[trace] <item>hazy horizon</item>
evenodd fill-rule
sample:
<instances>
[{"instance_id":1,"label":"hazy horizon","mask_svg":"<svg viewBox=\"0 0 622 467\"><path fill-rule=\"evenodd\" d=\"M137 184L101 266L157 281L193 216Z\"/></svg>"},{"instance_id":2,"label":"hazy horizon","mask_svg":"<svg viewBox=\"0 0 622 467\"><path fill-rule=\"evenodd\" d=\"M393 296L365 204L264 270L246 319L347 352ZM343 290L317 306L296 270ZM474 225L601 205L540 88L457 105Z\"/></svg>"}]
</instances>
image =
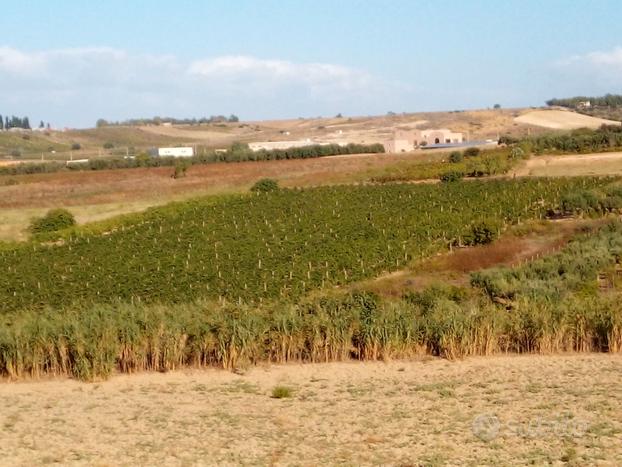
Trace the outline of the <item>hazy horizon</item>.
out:
<instances>
[{"instance_id":1,"label":"hazy horizon","mask_svg":"<svg viewBox=\"0 0 622 467\"><path fill-rule=\"evenodd\" d=\"M70 0L55 2L34 1L4 6L0 24L5 34L0 43L0 115L29 116L33 125L43 120L59 127L93 127L97 119L118 120L156 116L186 118L234 113L244 120L346 116L382 115L390 111L397 113L487 108L499 103L503 108L541 106L549 98L619 92L622 84L622 41L616 34L622 11L615 1L513 1L501 3L490 1L395 1L388 4L375 1L313 1L213 2L198 4L187 0L173 3L158 0L129 4L116 0L99 5Z\"/></svg>"}]
</instances>

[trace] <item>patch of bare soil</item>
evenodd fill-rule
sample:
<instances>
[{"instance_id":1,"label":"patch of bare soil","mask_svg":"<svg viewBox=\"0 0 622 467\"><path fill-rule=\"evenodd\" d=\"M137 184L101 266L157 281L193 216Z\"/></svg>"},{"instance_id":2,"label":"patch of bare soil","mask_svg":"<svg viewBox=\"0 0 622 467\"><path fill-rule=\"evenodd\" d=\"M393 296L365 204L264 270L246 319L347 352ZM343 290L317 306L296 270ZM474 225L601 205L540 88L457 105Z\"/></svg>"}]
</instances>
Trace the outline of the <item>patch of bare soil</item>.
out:
<instances>
[{"instance_id":1,"label":"patch of bare soil","mask_svg":"<svg viewBox=\"0 0 622 467\"><path fill-rule=\"evenodd\" d=\"M381 295L398 297L409 291L421 290L435 283L444 283L459 286L468 286L471 272L498 266L510 266L535 259L541 256L553 253L561 248L578 232L584 227L598 224L601 220L564 219L555 221L529 222L510 231L494 242L488 245L462 248L455 248L451 251L418 262L409 268L380 276L374 279L353 285L354 288L362 288L373 291Z\"/></svg>"},{"instance_id":2,"label":"patch of bare soil","mask_svg":"<svg viewBox=\"0 0 622 467\"><path fill-rule=\"evenodd\" d=\"M400 162L413 163L430 156L372 154L346 158L332 157L309 159L231 163L219 163L191 166L184 178L172 179L173 167L108 170L88 172L61 172L49 174L27 175L10 177L17 183L0 187L0 208L34 208L139 201L157 199L177 198L181 195L191 195L246 190L258 179L264 177L277 178L284 186L308 186L364 180L368 171L388 167Z\"/></svg>"},{"instance_id":3,"label":"patch of bare soil","mask_svg":"<svg viewBox=\"0 0 622 467\"><path fill-rule=\"evenodd\" d=\"M214 370L116 376L102 383L84 383L66 380L31 383L0 384L0 457L3 465L24 466L47 464L108 466L117 465L374 465L622 465L622 396L622 359L621 355L593 354L554 356L508 356L473 358L454 362L431 358L419 361L361 362L256 367L243 374ZM280 399L271 397L274 386L284 386L292 391L292 396Z\"/></svg>"}]
</instances>

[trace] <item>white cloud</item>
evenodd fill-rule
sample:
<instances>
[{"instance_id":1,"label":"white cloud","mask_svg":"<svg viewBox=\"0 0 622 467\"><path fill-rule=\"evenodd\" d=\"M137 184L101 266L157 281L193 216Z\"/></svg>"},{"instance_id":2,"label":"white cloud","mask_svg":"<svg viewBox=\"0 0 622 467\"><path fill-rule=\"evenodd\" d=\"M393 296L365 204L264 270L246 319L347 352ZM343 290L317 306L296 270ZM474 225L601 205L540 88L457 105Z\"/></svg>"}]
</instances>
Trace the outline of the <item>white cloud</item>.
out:
<instances>
[{"instance_id":1,"label":"white cloud","mask_svg":"<svg viewBox=\"0 0 622 467\"><path fill-rule=\"evenodd\" d=\"M245 82L250 85L259 83L271 87L286 84L303 84L318 92L324 88L336 90L349 91L365 88L373 84L373 78L367 73L339 65L320 63L296 63L282 60L262 59L246 56L226 56L210 59L194 61L189 66L188 73L213 81L235 80Z\"/></svg>"},{"instance_id":2,"label":"white cloud","mask_svg":"<svg viewBox=\"0 0 622 467\"><path fill-rule=\"evenodd\" d=\"M5 73L22 74L28 74L40 70L44 65L44 61L40 55L41 54L28 54L9 47L0 47L0 71Z\"/></svg>"},{"instance_id":3,"label":"white cloud","mask_svg":"<svg viewBox=\"0 0 622 467\"><path fill-rule=\"evenodd\" d=\"M56 124L91 125L97 118L122 119L141 116L164 115L192 116L235 113L244 118L276 118L285 116L328 115L338 113L369 113L371 109L385 111L387 95L394 98L406 88L396 83L387 83L365 71L331 63L305 63L240 55L214 57L184 62L175 56L139 54L108 47L73 48L31 52L0 46L0 102L4 102L0 113L28 114L37 119L53 120Z\"/></svg>"},{"instance_id":4,"label":"white cloud","mask_svg":"<svg viewBox=\"0 0 622 467\"><path fill-rule=\"evenodd\" d=\"M622 47L616 47L609 51L595 51L580 55L576 55L559 60L554 65L560 68L581 66L583 67L587 67L594 70L605 69L618 68L622 67Z\"/></svg>"},{"instance_id":5,"label":"white cloud","mask_svg":"<svg viewBox=\"0 0 622 467\"><path fill-rule=\"evenodd\" d=\"M589 53L586 57L588 62L590 62L595 65L603 66L607 66L622 67L622 47L617 47L612 50L608 52L600 52L600 51Z\"/></svg>"},{"instance_id":6,"label":"white cloud","mask_svg":"<svg viewBox=\"0 0 622 467\"><path fill-rule=\"evenodd\" d=\"M596 95L608 93L618 93L622 85L622 47L616 47L610 50L596 51L572 56L556 61L549 70L550 87L554 89L554 94L558 96L581 95Z\"/></svg>"}]
</instances>

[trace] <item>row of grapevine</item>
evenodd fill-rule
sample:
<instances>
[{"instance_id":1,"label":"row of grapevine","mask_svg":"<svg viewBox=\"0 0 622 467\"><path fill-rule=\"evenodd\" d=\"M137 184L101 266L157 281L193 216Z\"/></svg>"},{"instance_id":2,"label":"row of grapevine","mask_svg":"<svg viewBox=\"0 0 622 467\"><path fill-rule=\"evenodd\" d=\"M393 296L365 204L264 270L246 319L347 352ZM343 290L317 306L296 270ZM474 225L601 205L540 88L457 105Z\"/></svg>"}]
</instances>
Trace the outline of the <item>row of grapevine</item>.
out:
<instances>
[{"instance_id":1,"label":"row of grapevine","mask_svg":"<svg viewBox=\"0 0 622 467\"><path fill-rule=\"evenodd\" d=\"M183 303L208 298L242 302L258 302L268 298L295 299L314 289L325 286L338 286L400 268L412 260L438 251L467 233L473 222L492 218L507 224L541 216L568 192L602 186L611 180L592 178L577 178L474 182L434 185L343 186L225 197L215 200L196 200L150 211L128 226L125 222L109 232L76 234L59 245L26 244L8 251L0 251L0 301L3 310L65 306L77 303Z\"/></svg>"}]
</instances>

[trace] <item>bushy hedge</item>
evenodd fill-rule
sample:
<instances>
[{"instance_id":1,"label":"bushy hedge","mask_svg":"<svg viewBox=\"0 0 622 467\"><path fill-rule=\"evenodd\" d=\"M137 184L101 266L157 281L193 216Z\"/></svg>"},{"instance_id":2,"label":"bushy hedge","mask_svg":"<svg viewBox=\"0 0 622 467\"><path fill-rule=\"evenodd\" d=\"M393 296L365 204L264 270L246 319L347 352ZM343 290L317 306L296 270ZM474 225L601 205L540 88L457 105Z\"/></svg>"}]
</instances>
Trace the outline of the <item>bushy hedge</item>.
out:
<instances>
[{"instance_id":1,"label":"bushy hedge","mask_svg":"<svg viewBox=\"0 0 622 467\"><path fill-rule=\"evenodd\" d=\"M251 191L256 192L268 192L275 191L279 189L278 183L275 179L265 178L258 181L251 187Z\"/></svg>"},{"instance_id":2,"label":"bushy hedge","mask_svg":"<svg viewBox=\"0 0 622 467\"><path fill-rule=\"evenodd\" d=\"M519 144L528 150L524 152L532 151L537 155L548 153L579 153L600 152L622 147L622 126L614 125L604 125L600 128L596 129L590 129L584 128L562 133L558 132L529 137L519 141L515 138L507 136L499 138L499 144L515 145Z\"/></svg>"},{"instance_id":3,"label":"bushy hedge","mask_svg":"<svg viewBox=\"0 0 622 467\"><path fill-rule=\"evenodd\" d=\"M449 162L452 163L458 163L463 161L463 154L459 151L454 151L450 153L449 158Z\"/></svg>"},{"instance_id":4,"label":"bushy hedge","mask_svg":"<svg viewBox=\"0 0 622 467\"><path fill-rule=\"evenodd\" d=\"M457 170L451 170L446 172L445 172L440 176L440 180L443 182L447 183L454 182L461 180L465 176L464 172Z\"/></svg>"},{"instance_id":5,"label":"bushy hedge","mask_svg":"<svg viewBox=\"0 0 622 467\"><path fill-rule=\"evenodd\" d=\"M30 229L31 233L37 234L38 233L53 232L74 226L76 223L75 219L72 213L65 209L60 208L51 210L43 217L35 219L31 222Z\"/></svg>"},{"instance_id":6,"label":"bushy hedge","mask_svg":"<svg viewBox=\"0 0 622 467\"><path fill-rule=\"evenodd\" d=\"M382 144L363 145L359 144L350 144L343 146L334 144L326 145L313 145L302 147L283 149L251 151L246 144L234 143L229 150L222 152L210 151L184 159L190 165L220 162L236 162L315 158L328 156L339 155L373 153L384 153L384 148ZM83 163L63 164L58 162L17 164L0 168L0 175L11 175L58 172L62 170L79 171L116 169L129 168L174 166L178 163L179 159L175 157L162 157L144 154L131 158L103 158L93 159Z\"/></svg>"},{"instance_id":7,"label":"bushy hedge","mask_svg":"<svg viewBox=\"0 0 622 467\"><path fill-rule=\"evenodd\" d=\"M499 236L501 229L500 223L490 219L486 220L480 221L473 224L468 234L462 238L463 245L471 246L488 244L493 242Z\"/></svg>"},{"instance_id":8,"label":"bushy hedge","mask_svg":"<svg viewBox=\"0 0 622 467\"><path fill-rule=\"evenodd\" d=\"M588 233L572 242L560 252L537 260L515 268L497 268L472 274L471 284L482 290L492 299L499 298L513 300L528 298L552 302L561 300L568 296L571 292L581 290L585 291L596 286L597 273L615 264L622 256L622 223L614 221L597 233Z\"/></svg>"},{"instance_id":9,"label":"bushy hedge","mask_svg":"<svg viewBox=\"0 0 622 467\"><path fill-rule=\"evenodd\" d=\"M545 103L549 106L560 106L570 108L576 108L580 106L580 103L589 101L592 106L596 106L615 107L622 106L622 95L611 94L607 94L603 96L577 96L569 98L562 98L560 99L556 98L550 99Z\"/></svg>"},{"instance_id":10,"label":"bushy hedge","mask_svg":"<svg viewBox=\"0 0 622 467\"><path fill-rule=\"evenodd\" d=\"M622 209L622 186L614 185L600 191L586 190L581 190L567 193L562 196L560 204L561 212L565 214L601 214L611 212L616 212Z\"/></svg>"}]
</instances>

